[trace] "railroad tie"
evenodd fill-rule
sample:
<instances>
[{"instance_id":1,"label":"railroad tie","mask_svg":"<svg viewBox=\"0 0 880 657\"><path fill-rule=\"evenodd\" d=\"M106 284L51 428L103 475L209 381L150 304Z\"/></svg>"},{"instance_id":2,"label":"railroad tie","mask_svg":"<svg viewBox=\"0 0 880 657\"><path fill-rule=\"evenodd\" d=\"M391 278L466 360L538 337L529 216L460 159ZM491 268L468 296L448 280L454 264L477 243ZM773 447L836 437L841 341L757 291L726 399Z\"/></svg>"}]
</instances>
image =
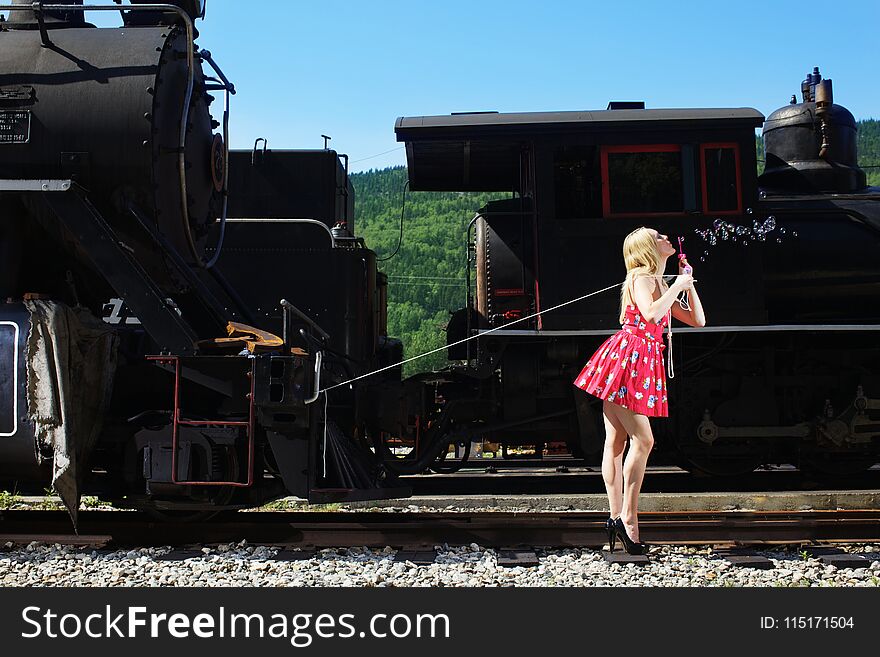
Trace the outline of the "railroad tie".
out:
<instances>
[{"instance_id":1,"label":"railroad tie","mask_svg":"<svg viewBox=\"0 0 880 657\"><path fill-rule=\"evenodd\" d=\"M304 561L313 558L316 554L316 550L291 550L283 549L278 551L275 555L269 558L270 561L281 562Z\"/></svg>"},{"instance_id":2,"label":"railroad tie","mask_svg":"<svg viewBox=\"0 0 880 657\"><path fill-rule=\"evenodd\" d=\"M811 556L819 559L820 562L827 565L833 565L838 568L865 568L870 566L870 562L864 555L849 553L839 548L829 547L811 547L809 546L803 549Z\"/></svg>"},{"instance_id":3,"label":"railroad tie","mask_svg":"<svg viewBox=\"0 0 880 657\"><path fill-rule=\"evenodd\" d=\"M624 549L621 546L618 551L612 552L605 550L601 551L605 561L611 564L616 563L623 565L631 564L643 566L648 565L650 562L647 555L633 555L626 553Z\"/></svg>"},{"instance_id":4,"label":"railroad tie","mask_svg":"<svg viewBox=\"0 0 880 657\"><path fill-rule=\"evenodd\" d=\"M155 561L167 561L171 562L180 561L184 561L190 559L196 559L204 557L205 555L201 550L181 549L175 549L163 554L154 556Z\"/></svg>"},{"instance_id":5,"label":"railroad tie","mask_svg":"<svg viewBox=\"0 0 880 657\"><path fill-rule=\"evenodd\" d=\"M497 565L503 567L534 567L539 565L539 560L534 550L528 549L505 548L497 550Z\"/></svg>"},{"instance_id":6,"label":"railroad tie","mask_svg":"<svg viewBox=\"0 0 880 657\"><path fill-rule=\"evenodd\" d=\"M753 550L745 548L720 548L714 550L714 554L724 559L733 566L742 567L749 567L759 569L774 569L774 563L768 558L758 554Z\"/></svg>"},{"instance_id":7,"label":"railroad tie","mask_svg":"<svg viewBox=\"0 0 880 657\"><path fill-rule=\"evenodd\" d=\"M396 552L393 562L409 562L415 565L430 565L435 563L436 555L436 551L432 550L407 550L401 549Z\"/></svg>"}]
</instances>

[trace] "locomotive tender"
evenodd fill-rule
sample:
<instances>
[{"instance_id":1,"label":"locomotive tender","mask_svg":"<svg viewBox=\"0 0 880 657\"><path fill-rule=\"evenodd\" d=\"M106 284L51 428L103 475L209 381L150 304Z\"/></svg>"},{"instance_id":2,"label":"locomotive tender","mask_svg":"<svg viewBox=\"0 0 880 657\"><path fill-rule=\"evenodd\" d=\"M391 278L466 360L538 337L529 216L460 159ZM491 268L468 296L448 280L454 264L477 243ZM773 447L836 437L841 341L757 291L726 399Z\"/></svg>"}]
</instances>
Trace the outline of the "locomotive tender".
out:
<instances>
[{"instance_id":1,"label":"locomotive tender","mask_svg":"<svg viewBox=\"0 0 880 657\"><path fill-rule=\"evenodd\" d=\"M122 28L97 28L87 23L82 1L32 3L16 0L0 35L0 487L38 490L51 483L74 515L80 494L89 493L162 516L202 518L217 510L253 506L288 494L317 501L406 496L400 475L454 468L448 446L484 437L510 445L565 440L576 454L598 458L602 437L596 402L570 384L585 357L615 326L617 296L609 293L506 328L502 325L623 279L619 250L622 237L640 223L688 237L720 216L735 223L773 214L800 237L790 244L716 249L697 269L711 327L677 330L671 418L658 427L658 441L673 459L710 472L740 472L774 459L808 462L826 470L863 468L878 460L877 396L876 295L880 189L868 188L856 162L854 121L845 109L830 102L818 73L806 84L804 101L782 108L764 123L767 165L762 178L756 176L754 130L764 119L756 110L649 110L630 106L597 112L463 115L398 119L397 138L406 143L411 189L508 191L512 196L480 208L462 242L468 255L468 305L452 314L447 330L450 366L401 380L402 344L387 335L387 286L373 253L355 233L354 196L345 157L330 150L312 151L228 150L229 83L209 52L198 49L195 22L206 10L201 0L102 6L122 13ZM213 91L226 96L221 121L212 117Z\"/></svg>"}]
</instances>

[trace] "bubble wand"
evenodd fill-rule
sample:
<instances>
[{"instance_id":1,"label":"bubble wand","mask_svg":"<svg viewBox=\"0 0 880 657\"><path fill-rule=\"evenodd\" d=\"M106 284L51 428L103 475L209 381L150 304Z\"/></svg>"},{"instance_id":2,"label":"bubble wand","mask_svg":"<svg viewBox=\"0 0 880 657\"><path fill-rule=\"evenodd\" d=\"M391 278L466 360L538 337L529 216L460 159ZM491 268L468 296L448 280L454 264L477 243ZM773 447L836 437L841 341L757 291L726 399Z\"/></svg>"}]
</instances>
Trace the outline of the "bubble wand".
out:
<instances>
[{"instance_id":1,"label":"bubble wand","mask_svg":"<svg viewBox=\"0 0 880 657\"><path fill-rule=\"evenodd\" d=\"M684 265L683 270L684 273L690 275L693 271L691 266L687 263L686 256L683 250L683 244L684 238L679 236L678 240L679 244L679 253L678 258L681 264L682 261Z\"/></svg>"}]
</instances>

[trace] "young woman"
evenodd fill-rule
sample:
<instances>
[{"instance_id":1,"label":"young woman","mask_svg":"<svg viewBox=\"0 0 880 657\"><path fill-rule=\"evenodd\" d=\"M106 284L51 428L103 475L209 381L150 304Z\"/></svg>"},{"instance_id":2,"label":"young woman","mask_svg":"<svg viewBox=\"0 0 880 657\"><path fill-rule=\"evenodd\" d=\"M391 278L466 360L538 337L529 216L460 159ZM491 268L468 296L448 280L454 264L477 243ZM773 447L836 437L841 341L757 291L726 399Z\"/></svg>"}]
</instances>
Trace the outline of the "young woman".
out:
<instances>
[{"instance_id":1,"label":"young woman","mask_svg":"<svg viewBox=\"0 0 880 657\"><path fill-rule=\"evenodd\" d=\"M649 417L668 417L667 392L662 334L673 317L691 326L703 327L706 321L693 276L684 272L685 260L679 261L679 274L673 284L667 287L662 277L668 258L677 252L666 236L653 229L640 227L624 238L623 253L627 273L621 292L620 330L603 343L592 356L574 382L575 386L603 400L603 414L606 433L602 465L602 471L609 499L610 517L606 522L610 551L614 549L615 538L619 537L629 554L644 554L648 547L639 541L638 500L647 460L654 443ZM690 304L684 304L677 298L687 290ZM629 436L630 442L626 462L622 458Z\"/></svg>"}]
</instances>

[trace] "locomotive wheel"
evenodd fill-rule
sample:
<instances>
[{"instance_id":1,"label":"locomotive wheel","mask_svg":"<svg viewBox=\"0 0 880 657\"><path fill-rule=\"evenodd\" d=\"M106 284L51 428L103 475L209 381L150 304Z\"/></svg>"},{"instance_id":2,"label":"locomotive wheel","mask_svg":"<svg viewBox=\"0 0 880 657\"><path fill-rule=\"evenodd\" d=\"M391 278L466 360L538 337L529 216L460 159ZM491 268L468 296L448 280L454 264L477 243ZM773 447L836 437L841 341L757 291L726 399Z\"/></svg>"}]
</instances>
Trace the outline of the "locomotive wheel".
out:
<instances>
[{"instance_id":1,"label":"locomotive wheel","mask_svg":"<svg viewBox=\"0 0 880 657\"><path fill-rule=\"evenodd\" d=\"M457 442L453 442L452 445L461 445L464 449L463 455L460 460L452 461L447 461L449 450L444 451L434 462L429 468L436 473L445 474L450 474L459 471L467 461L470 455L471 449L471 441L469 437L465 439Z\"/></svg>"},{"instance_id":2,"label":"locomotive wheel","mask_svg":"<svg viewBox=\"0 0 880 657\"><path fill-rule=\"evenodd\" d=\"M175 509L171 508L176 502L163 500L165 508L159 508L149 503L139 508L153 519L165 522L204 522L216 516L226 509ZM213 488L208 504L221 507L229 504L236 493L236 486L218 486ZM234 448L224 450L226 454L226 464L232 480L236 480L240 477L238 457ZM193 502L181 502L189 506Z\"/></svg>"}]
</instances>

